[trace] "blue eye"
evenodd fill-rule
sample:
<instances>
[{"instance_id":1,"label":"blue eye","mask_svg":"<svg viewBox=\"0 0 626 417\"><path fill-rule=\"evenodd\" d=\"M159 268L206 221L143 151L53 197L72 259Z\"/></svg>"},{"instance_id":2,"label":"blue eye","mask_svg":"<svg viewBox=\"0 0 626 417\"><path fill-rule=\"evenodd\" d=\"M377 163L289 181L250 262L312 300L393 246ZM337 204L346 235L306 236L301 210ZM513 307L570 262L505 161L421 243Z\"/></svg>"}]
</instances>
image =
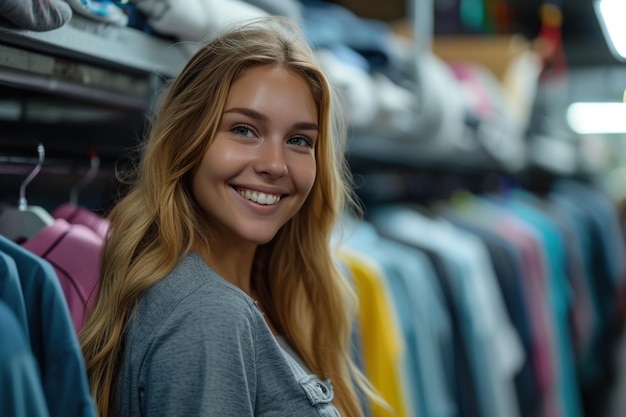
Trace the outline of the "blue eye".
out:
<instances>
[{"instance_id":1,"label":"blue eye","mask_svg":"<svg viewBox=\"0 0 626 417\"><path fill-rule=\"evenodd\" d=\"M255 135L251 128L245 125L238 125L230 129L232 130L230 131L239 136L248 137L254 137Z\"/></svg>"},{"instance_id":2,"label":"blue eye","mask_svg":"<svg viewBox=\"0 0 626 417\"><path fill-rule=\"evenodd\" d=\"M309 139L305 137L293 137L288 140L288 144L292 144L298 146L313 147L313 142Z\"/></svg>"}]
</instances>

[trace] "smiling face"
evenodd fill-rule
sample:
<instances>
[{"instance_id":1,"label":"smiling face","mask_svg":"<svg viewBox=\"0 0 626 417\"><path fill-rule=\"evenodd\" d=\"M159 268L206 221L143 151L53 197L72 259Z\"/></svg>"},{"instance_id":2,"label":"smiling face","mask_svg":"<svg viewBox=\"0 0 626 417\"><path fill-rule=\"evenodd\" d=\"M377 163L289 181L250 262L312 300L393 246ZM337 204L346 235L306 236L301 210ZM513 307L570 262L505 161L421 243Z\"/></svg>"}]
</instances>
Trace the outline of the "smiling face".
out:
<instances>
[{"instance_id":1,"label":"smiling face","mask_svg":"<svg viewBox=\"0 0 626 417\"><path fill-rule=\"evenodd\" d=\"M257 245L269 242L283 225L296 214L302 206L313 186L316 174L315 148L318 135L318 109L309 87L304 79L297 73L276 65L251 67L231 85L216 136L209 147L193 177L192 189L195 199L212 224L220 246L236 248L240 245Z\"/></svg>"}]
</instances>

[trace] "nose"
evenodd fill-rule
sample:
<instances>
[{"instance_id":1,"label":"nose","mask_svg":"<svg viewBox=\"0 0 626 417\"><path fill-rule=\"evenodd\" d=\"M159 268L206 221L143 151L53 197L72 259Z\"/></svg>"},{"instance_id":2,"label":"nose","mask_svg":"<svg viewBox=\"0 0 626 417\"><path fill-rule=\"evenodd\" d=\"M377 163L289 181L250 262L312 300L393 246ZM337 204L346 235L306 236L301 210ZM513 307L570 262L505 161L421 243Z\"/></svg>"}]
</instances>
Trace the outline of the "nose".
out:
<instances>
[{"instance_id":1,"label":"nose","mask_svg":"<svg viewBox=\"0 0 626 417\"><path fill-rule=\"evenodd\" d=\"M285 155L285 150L282 141L267 140L259 147L255 166L255 170L260 174L262 174L272 179L277 179L287 175L288 171L287 163Z\"/></svg>"}]
</instances>

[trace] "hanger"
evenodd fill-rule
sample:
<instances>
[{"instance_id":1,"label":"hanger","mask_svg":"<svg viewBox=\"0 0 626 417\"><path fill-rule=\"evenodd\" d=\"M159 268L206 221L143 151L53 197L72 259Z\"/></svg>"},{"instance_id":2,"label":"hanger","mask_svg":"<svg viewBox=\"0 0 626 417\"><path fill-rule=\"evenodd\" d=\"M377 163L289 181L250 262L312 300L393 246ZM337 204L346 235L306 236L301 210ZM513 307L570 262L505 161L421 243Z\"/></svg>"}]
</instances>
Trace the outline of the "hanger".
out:
<instances>
[{"instance_id":1,"label":"hanger","mask_svg":"<svg viewBox=\"0 0 626 417\"><path fill-rule=\"evenodd\" d=\"M78 196L80 191L94 179L97 174L99 170L100 163L100 159L95 151L91 150L89 153L90 163L90 167L86 174L82 177L80 181L71 189L69 202L74 205L78 207Z\"/></svg>"},{"instance_id":2,"label":"hanger","mask_svg":"<svg viewBox=\"0 0 626 417\"><path fill-rule=\"evenodd\" d=\"M54 218L42 207L28 205L25 192L26 188L39 172L42 167L45 155L45 148L40 142L37 147L38 153L38 159L37 164L20 186L19 202L17 207L5 207L0 214L0 234L10 240L17 242L22 242L30 238L43 228L54 223Z\"/></svg>"}]
</instances>

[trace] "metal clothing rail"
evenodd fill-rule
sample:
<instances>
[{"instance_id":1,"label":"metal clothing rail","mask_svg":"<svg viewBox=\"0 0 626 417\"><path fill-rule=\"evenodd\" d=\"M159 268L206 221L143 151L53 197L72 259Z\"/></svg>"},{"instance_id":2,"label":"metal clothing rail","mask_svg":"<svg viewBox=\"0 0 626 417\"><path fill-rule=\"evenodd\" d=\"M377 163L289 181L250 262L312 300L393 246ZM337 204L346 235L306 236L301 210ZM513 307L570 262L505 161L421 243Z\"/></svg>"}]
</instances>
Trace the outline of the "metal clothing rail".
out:
<instances>
[{"instance_id":1,"label":"metal clothing rail","mask_svg":"<svg viewBox=\"0 0 626 417\"><path fill-rule=\"evenodd\" d=\"M416 49L416 52L421 52L431 50L434 36L434 21L435 17L434 10L434 0L411 0L408 6L412 24L414 45Z\"/></svg>"}]
</instances>

